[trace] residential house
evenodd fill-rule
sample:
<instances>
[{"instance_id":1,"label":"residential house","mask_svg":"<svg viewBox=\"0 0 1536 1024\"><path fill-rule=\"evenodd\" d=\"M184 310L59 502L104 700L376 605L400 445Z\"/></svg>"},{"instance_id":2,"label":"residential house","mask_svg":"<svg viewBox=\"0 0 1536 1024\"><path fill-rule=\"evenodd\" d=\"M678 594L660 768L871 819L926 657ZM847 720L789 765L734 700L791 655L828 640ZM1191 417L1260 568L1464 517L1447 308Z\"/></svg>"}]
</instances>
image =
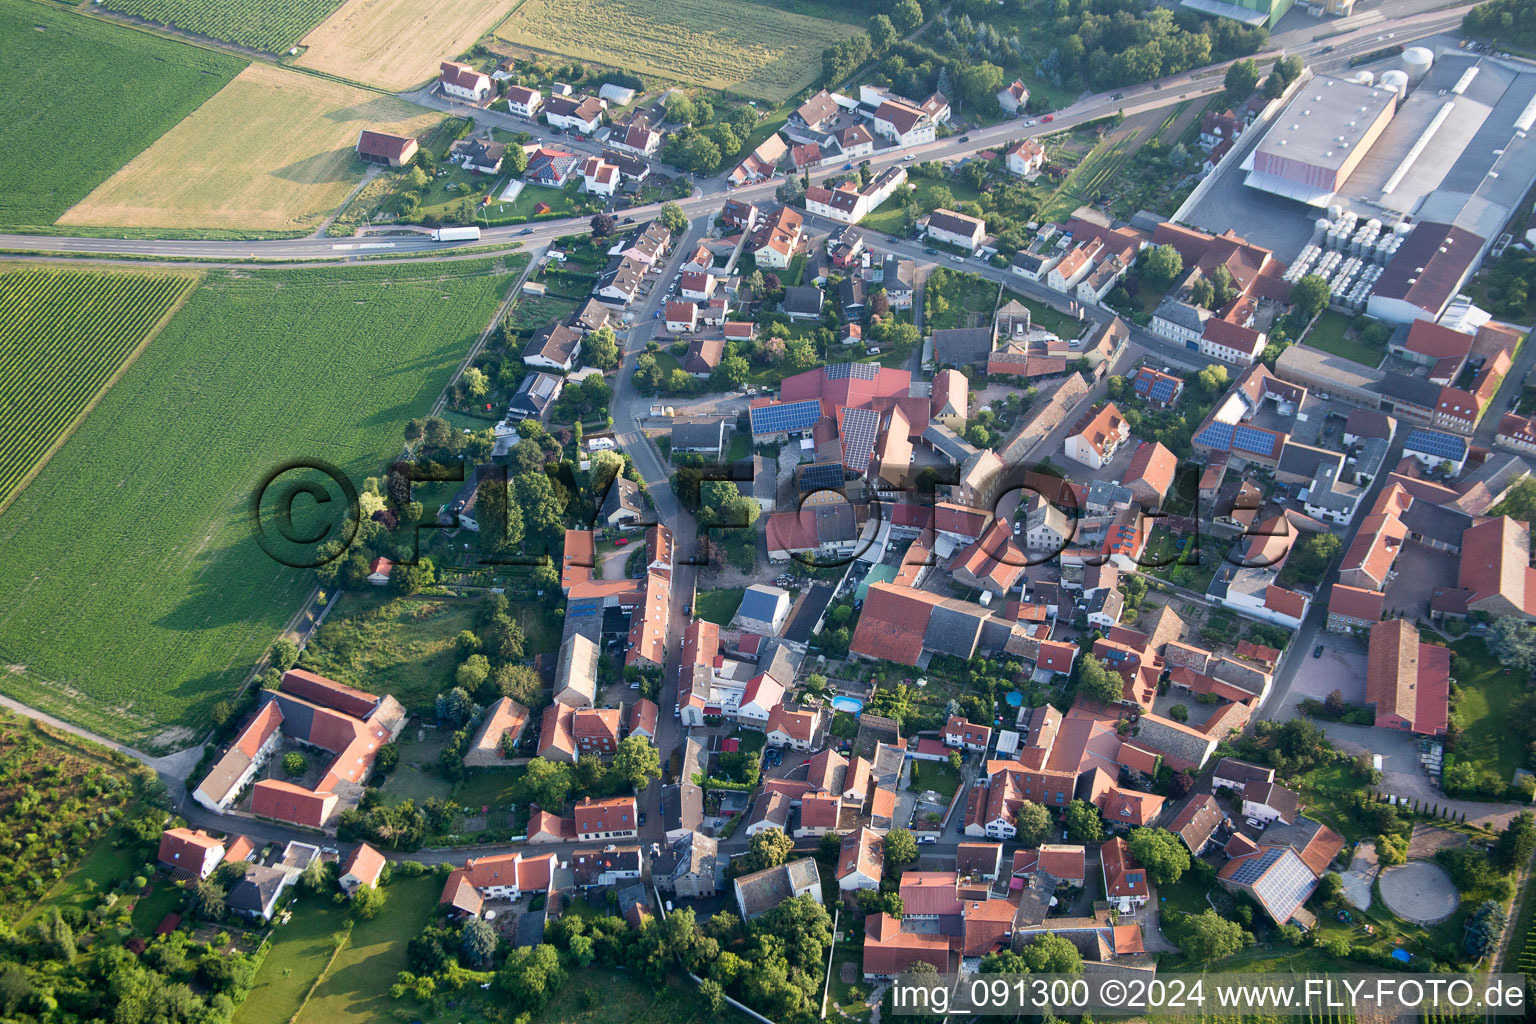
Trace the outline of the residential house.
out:
<instances>
[{"instance_id":1,"label":"residential house","mask_svg":"<svg viewBox=\"0 0 1536 1024\"><path fill-rule=\"evenodd\" d=\"M804 751L812 749L821 719L821 714L817 709L797 710L781 705L772 708L765 730L767 741L770 745Z\"/></svg>"},{"instance_id":2,"label":"residential house","mask_svg":"<svg viewBox=\"0 0 1536 1024\"><path fill-rule=\"evenodd\" d=\"M387 864L386 857L364 842L358 845L342 864L338 882L343 891L350 896L364 888L376 888Z\"/></svg>"},{"instance_id":3,"label":"residential house","mask_svg":"<svg viewBox=\"0 0 1536 1024\"><path fill-rule=\"evenodd\" d=\"M837 877L840 891L847 892L864 889L878 890L883 873L883 837L881 833L866 827L861 827L843 836L838 864Z\"/></svg>"},{"instance_id":4,"label":"residential house","mask_svg":"<svg viewBox=\"0 0 1536 1024\"><path fill-rule=\"evenodd\" d=\"M522 359L526 365L566 373L570 372L578 362L583 336L564 324L551 324L540 329L531 336L522 353Z\"/></svg>"},{"instance_id":5,"label":"residential house","mask_svg":"<svg viewBox=\"0 0 1536 1024\"><path fill-rule=\"evenodd\" d=\"M504 98L507 102L509 112L530 119L536 115L544 100L543 94L539 89L518 85L512 85L507 88Z\"/></svg>"},{"instance_id":6,"label":"residential house","mask_svg":"<svg viewBox=\"0 0 1536 1024\"><path fill-rule=\"evenodd\" d=\"M1210 794L1194 795L1169 826L1169 830L1178 835L1194 857L1200 857L1225 819L1220 806Z\"/></svg>"},{"instance_id":7,"label":"residential house","mask_svg":"<svg viewBox=\"0 0 1536 1024\"><path fill-rule=\"evenodd\" d=\"M678 898L697 899L713 897L718 890L717 875L724 862L719 859L717 840L690 829L669 842L652 861L652 880L660 890L675 894Z\"/></svg>"},{"instance_id":8,"label":"residential house","mask_svg":"<svg viewBox=\"0 0 1536 1024\"><path fill-rule=\"evenodd\" d=\"M551 127L578 132L587 135L593 134L601 124L604 108L603 101L586 95L579 97L555 95L548 98L544 107L545 119Z\"/></svg>"},{"instance_id":9,"label":"residential house","mask_svg":"<svg viewBox=\"0 0 1536 1024\"><path fill-rule=\"evenodd\" d=\"M1039 173L1043 165L1044 155L1044 148L1036 139L1025 139L1006 150L1005 162L1009 173L1022 177L1028 177Z\"/></svg>"},{"instance_id":10,"label":"residential house","mask_svg":"<svg viewBox=\"0 0 1536 1024\"><path fill-rule=\"evenodd\" d=\"M1100 847L1101 873L1106 898L1124 914L1132 913L1149 899L1150 893L1145 871L1134 859L1125 840L1117 836Z\"/></svg>"},{"instance_id":11,"label":"residential house","mask_svg":"<svg viewBox=\"0 0 1536 1024\"><path fill-rule=\"evenodd\" d=\"M550 147L539 146L529 154L523 177L529 183L555 188L563 187L569 179L577 164L577 157L572 153Z\"/></svg>"},{"instance_id":12,"label":"residential house","mask_svg":"<svg viewBox=\"0 0 1536 1024\"><path fill-rule=\"evenodd\" d=\"M456 917L479 917L487 900L515 901L525 895L542 894L547 896L552 888L558 859L555 852L528 856L519 851L515 853L468 859L463 868L453 870L446 878L440 901Z\"/></svg>"},{"instance_id":13,"label":"residential house","mask_svg":"<svg viewBox=\"0 0 1536 1024\"><path fill-rule=\"evenodd\" d=\"M634 797L618 797L595 800L587 796L575 805L573 816L577 839L584 841L635 838L638 829L636 801Z\"/></svg>"},{"instance_id":14,"label":"residential house","mask_svg":"<svg viewBox=\"0 0 1536 1024\"><path fill-rule=\"evenodd\" d=\"M451 97L478 104L495 95L495 86L489 76L472 68L467 64L455 61L443 61L440 65L439 85L443 93Z\"/></svg>"},{"instance_id":15,"label":"residential house","mask_svg":"<svg viewBox=\"0 0 1536 1024\"><path fill-rule=\"evenodd\" d=\"M600 511L601 518L609 527L625 530L641 525L645 517L645 507L639 484L622 476L617 476L611 483L605 495Z\"/></svg>"},{"instance_id":16,"label":"residential house","mask_svg":"<svg viewBox=\"0 0 1536 1024\"><path fill-rule=\"evenodd\" d=\"M991 725L970 723L964 716L952 715L947 721L943 730L943 739L946 746L963 749L974 752L986 752L991 742Z\"/></svg>"},{"instance_id":17,"label":"residential house","mask_svg":"<svg viewBox=\"0 0 1536 1024\"><path fill-rule=\"evenodd\" d=\"M1021 80L1015 79L1010 85L998 91L996 95L999 105L1006 114L1017 115L1021 109L1027 105L1029 97L1029 91L1024 85Z\"/></svg>"},{"instance_id":18,"label":"residential house","mask_svg":"<svg viewBox=\"0 0 1536 1024\"><path fill-rule=\"evenodd\" d=\"M617 166L606 161L599 157L589 157L583 162L581 172L584 190L591 195L611 196L617 191L619 184L619 172Z\"/></svg>"},{"instance_id":19,"label":"residential house","mask_svg":"<svg viewBox=\"0 0 1536 1024\"><path fill-rule=\"evenodd\" d=\"M509 697L502 697L488 709L474 738L464 753L463 762L466 767L499 767L505 763L504 752L509 744L516 745L526 730L531 714L528 708Z\"/></svg>"},{"instance_id":20,"label":"residential house","mask_svg":"<svg viewBox=\"0 0 1536 1024\"><path fill-rule=\"evenodd\" d=\"M1067 458L1096 470L1101 468L1113 458L1119 448L1129 437L1129 425L1112 402L1091 409L1082 417L1064 443L1064 453Z\"/></svg>"},{"instance_id":21,"label":"residential house","mask_svg":"<svg viewBox=\"0 0 1536 1024\"><path fill-rule=\"evenodd\" d=\"M162 832L157 861L160 865L175 874L181 873L200 880L206 878L223 862L226 852L225 841L216 838L201 830L192 830L185 827L176 827Z\"/></svg>"},{"instance_id":22,"label":"residential house","mask_svg":"<svg viewBox=\"0 0 1536 1024\"><path fill-rule=\"evenodd\" d=\"M936 121L926 110L892 99L886 99L875 111L870 125L875 135L891 140L896 146L905 148L933 142L936 136Z\"/></svg>"},{"instance_id":23,"label":"residential house","mask_svg":"<svg viewBox=\"0 0 1536 1024\"><path fill-rule=\"evenodd\" d=\"M613 886L621 882L639 879L642 873L642 856L639 846L619 846L610 844L601 849L576 849L570 856L569 864L576 885L582 889Z\"/></svg>"},{"instance_id":24,"label":"residential house","mask_svg":"<svg viewBox=\"0 0 1536 1024\"><path fill-rule=\"evenodd\" d=\"M750 922L786 900L807 895L818 903L822 902L821 885L816 863L812 858L802 858L734 879L733 886L737 906L743 921Z\"/></svg>"},{"instance_id":25,"label":"residential house","mask_svg":"<svg viewBox=\"0 0 1536 1024\"><path fill-rule=\"evenodd\" d=\"M973 250L978 247L986 234L985 222L980 219L945 209L936 209L925 220L925 231L929 239Z\"/></svg>"}]
</instances>

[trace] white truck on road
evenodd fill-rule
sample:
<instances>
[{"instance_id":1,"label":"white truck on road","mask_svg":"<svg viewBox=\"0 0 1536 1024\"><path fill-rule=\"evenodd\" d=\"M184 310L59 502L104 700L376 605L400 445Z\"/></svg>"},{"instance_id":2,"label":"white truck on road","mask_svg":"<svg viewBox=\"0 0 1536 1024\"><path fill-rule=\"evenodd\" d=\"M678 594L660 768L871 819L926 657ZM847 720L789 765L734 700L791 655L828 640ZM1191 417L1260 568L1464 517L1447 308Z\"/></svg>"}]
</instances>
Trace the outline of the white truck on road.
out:
<instances>
[{"instance_id":1,"label":"white truck on road","mask_svg":"<svg viewBox=\"0 0 1536 1024\"><path fill-rule=\"evenodd\" d=\"M480 228L476 226L467 226L465 227L454 227L440 228L433 231L432 236L433 240L439 242L479 241L480 237Z\"/></svg>"}]
</instances>

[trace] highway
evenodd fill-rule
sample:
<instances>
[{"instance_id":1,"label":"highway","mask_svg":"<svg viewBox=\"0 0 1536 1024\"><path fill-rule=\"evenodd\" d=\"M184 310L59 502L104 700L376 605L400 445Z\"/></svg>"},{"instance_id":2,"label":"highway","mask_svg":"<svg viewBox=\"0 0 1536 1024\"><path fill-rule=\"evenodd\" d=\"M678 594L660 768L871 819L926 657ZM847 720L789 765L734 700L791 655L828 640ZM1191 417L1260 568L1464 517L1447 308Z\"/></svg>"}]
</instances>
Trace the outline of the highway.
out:
<instances>
[{"instance_id":1,"label":"highway","mask_svg":"<svg viewBox=\"0 0 1536 1024\"><path fill-rule=\"evenodd\" d=\"M354 260L385 255L410 258L472 257L474 252L454 243L437 243L425 231L391 226L363 236L344 238L317 236L289 239L216 240L91 238L0 233L0 249L44 255L58 253L220 263L252 261L292 262ZM905 150L884 150L869 159L874 170L909 161L956 161L988 149L1065 130L1119 111L1128 116L1221 92L1226 63L1220 63L1142 85L1088 95L1053 114L1050 124L1011 120ZM1346 68L1350 57L1457 28L1470 5L1427 12L1383 22L1379 11L1355 17L1368 23L1353 30L1343 27L1356 20L1317 23L1317 32L1338 31L1320 38L1309 28L1276 38L1292 41L1292 49L1278 49L1254 56L1262 64L1284 53L1300 54L1313 69L1326 74ZM582 216L483 229L481 246L517 242L535 250L562 236L587 230L588 219ZM691 219L714 212L727 194L753 203L771 199L782 178L729 190L723 173L700 181L693 196L678 201ZM408 97L500 127L548 134L509 115L468 108L415 92ZM654 215L660 204L618 211L621 216L642 220Z\"/></svg>"}]
</instances>

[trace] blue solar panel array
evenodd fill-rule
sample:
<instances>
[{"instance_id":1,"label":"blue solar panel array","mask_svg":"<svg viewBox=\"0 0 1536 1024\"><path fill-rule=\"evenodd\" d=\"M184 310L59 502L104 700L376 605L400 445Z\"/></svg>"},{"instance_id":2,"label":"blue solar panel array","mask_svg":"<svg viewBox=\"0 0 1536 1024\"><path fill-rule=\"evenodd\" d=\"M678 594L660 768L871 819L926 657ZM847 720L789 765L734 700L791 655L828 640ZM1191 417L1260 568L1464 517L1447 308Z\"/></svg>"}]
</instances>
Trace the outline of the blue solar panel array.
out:
<instances>
[{"instance_id":1,"label":"blue solar panel array","mask_svg":"<svg viewBox=\"0 0 1536 1024\"><path fill-rule=\"evenodd\" d=\"M844 412L842 427L843 450L845 463L856 468L868 466L875 445L880 417L876 410L861 408L846 408Z\"/></svg>"},{"instance_id":2,"label":"blue solar panel array","mask_svg":"<svg viewBox=\"0 0 1536 1024\"><path fill-rule=\"evenodd\" d=\"M801 468L799 472L799 489L805 493L823 489L840 490L844 484L845 468L842 463L818 463Z\"/></svg>"},{"instance_id":3,"label":"blue solar panel array","mask_svg":"<svg viewBox=\"0 0 1536 1024\"><path fill-rule=\"evenodd\" d=\"M1233 425L1224 423L1214 422L1196 435L1193 439L1194 444L1225 451L1230 449L1233 437Z\"/></svg>"},{"instance_id":4,"label":"blue solar panel array","mask_svg":"<svg viewBox=\"0 0 1536 1024\"><path fill-rule=\"evenodd\" d=\"M1273 455L1278 436L1270 432L1239 424L1234 426L1233 447L1258 454L1269 456Z\"/></svg>"},{"instance_id":5,"label":"blue solar panel array","mask_svg":"<svg viewBox=\"0 0 1536 1024\"><path fill-rule=\"evenodd\" d=\"M1158 378L1152 383L1149 393L1149 398L1154 401L1165 403L1172 401L1178 389L1178 382L1165 378Z\"/></svg>"},{"instance_id":6,"label":"blue solar panel array","mask_svg":"<svg viewBox=\"0 0 1536 1024\"><path fill-rule=\"evenodd\" d=\"M826 366L824 371L826 380L856 379L861 380L874 380L878 374L880 367L879 363L840 363Z\"/></svg>"},{"instance_id":7,"label":"blue solar panel array","mask_svg":"<svg viewBox=\"0 0 1536 1024\"><path fill-rule=\"evenodd\" d=\"M1463 439L1443 432L1421 429L1413 429L1409 434L1405 442L1405 448L1413 451L1422 452L1440 458L1458 461L1463 460L1467 453L1467 445Z\"/></svg>"},{"instance_id":8,"label":"blue solar panel array","mask_svg":"<svg viewBox=\"0 0 1536 1024\"><path fill-rule=\"evenodd\" d=\"M807 400L798 402L782 403L750 409L752 434L768 434L810 430L821 417L821 405L819 400Z\"/></svg>"}]
</instances>

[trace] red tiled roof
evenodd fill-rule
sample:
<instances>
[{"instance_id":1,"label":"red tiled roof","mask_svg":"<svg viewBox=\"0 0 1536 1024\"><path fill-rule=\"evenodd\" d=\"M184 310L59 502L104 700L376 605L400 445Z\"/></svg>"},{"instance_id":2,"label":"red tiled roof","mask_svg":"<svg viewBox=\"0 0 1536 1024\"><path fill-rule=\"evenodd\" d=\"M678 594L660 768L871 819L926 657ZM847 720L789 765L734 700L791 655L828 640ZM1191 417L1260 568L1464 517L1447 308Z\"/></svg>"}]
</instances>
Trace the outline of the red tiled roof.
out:
<instances>
[{"instance_id":1,"label":"red tiled roof","mask_svg":"<svg viewBox=\"0 0 1536 1024\"><path fill-rule=\"evenodd\" d=\"M600 800L584 799L575 806L573 817L578 835L606 832L633 831L637 828L636 801L634 797L617 797Z\"/></svg>"},{"instance_id":2,"label":"red tiled roof","mask_svg":"<svg viewBox=\"0 0 1536 1024\"><path fill-rule=\"evenodd\" d=\"M1304 615L1306 606L1305 598L1296 592L1274 585L1270 585L1266 588L1265 599L1265 607L1298 620Z\"/></svg>"},{"instance_id":3,"label":"red tiled roof","mask_svg":"<svg viewBox=\"0 0 1536 1024\"><path fill-rule=\"evenodd\" d=\"M222 841L201 830L191 830L184 827L178 827L163 831L157 859L159 863L194 872L201 870L207 852L223 845Z\"/></svg>"},{"instance_id":4,"label":"red tiled roof","mask_svg":"<svg viewBox=\"0 0 1536 1024\"><path fill-rule=\"evenodd\" d=\"M899 889L905 915L948 915L961 913L961 902L957 894L958 877L956 872L929 872L908 870L902 874Z\"/></svg>"},{"instance_id":5,"label":"red tiled roof","mask_svg":"<svg viewBox=\"0 0 1536 1024\"><path fill-rule=\"evenodd\" d=\"M910 965L916 962L928 963L941 973L948 972L950 956L949 941L947 936L901 931L901 921L881 912L866 919L866 935L864 943L863 970L865 974L892 975L905 972Z\"/></svg>"},{"instance_id":6,"label":"red tiled roof","mask_svg":"<svg viewBox=\"0 0 1536 1024\"><path fill-rule=\"evenodd\" d=\"M1138 447L1120 482L1129 487L1137 482L1145 482L1160 496L1166 496L1178 466L1178 458L1158 441Z\"/></svg>"},{"instance_id":7,"label":"red tiled roof","mask_svg":"<svg viewBox=\"0 0 1536 1024\"><path fill-rule=\"evenodd\" d=\"M1145 872L1131 856L1128 845L1123 838L1115 837L1101 846L1100 853L1107 895L1113 897L1147 897L1149 893Z\"/></svg>"},{"instance_id":8,"label":"red tiled roof","mask_svg":"<svg viewBox=\"0 0 1536 1024\"><path fill-rule=\"evenodd\" d=\"M1384 592L1346 586L1339 584L1333 584L1330 591L1328 610L1331 613L1371 622L1380 620L1384 607Z\"/></svg>"},{"instance_id":9,"label":"red tiled roof","mask_svg":"<svg viewBox=\"0 0 1536 1024\"><path fill-rule=\"evenodd\" d=\"M343 866L342 875L350 874L358 879L360 885L369 886L376 885L386 863L386 857L365 843L355 848Z\"/></svg>"},{"instance_id":10,"label":"red tiled roof","mask_svg":"<svg viewBox=\"0 0 1536 1024\"><path fill-rule=\"evenodd\" d=\"M291 669L284 673L279 688L281 692L291 694L323 708L328 708L359 719L365 719L378 705L380 698L374 695L301 669Z\"/></svg>"},{"instance_id":11,"label":"red tiled roof","mask_svg":"<svg viewBox=\"0 0 1536 1024\"><path fill-rule=\"evenodd\" d=\"M255 815L317 828L324 824L338 800L335 793L314 791L282 781L268 779L257 782L251 789L251 811Z\"/></svg>"}]
</instances>

